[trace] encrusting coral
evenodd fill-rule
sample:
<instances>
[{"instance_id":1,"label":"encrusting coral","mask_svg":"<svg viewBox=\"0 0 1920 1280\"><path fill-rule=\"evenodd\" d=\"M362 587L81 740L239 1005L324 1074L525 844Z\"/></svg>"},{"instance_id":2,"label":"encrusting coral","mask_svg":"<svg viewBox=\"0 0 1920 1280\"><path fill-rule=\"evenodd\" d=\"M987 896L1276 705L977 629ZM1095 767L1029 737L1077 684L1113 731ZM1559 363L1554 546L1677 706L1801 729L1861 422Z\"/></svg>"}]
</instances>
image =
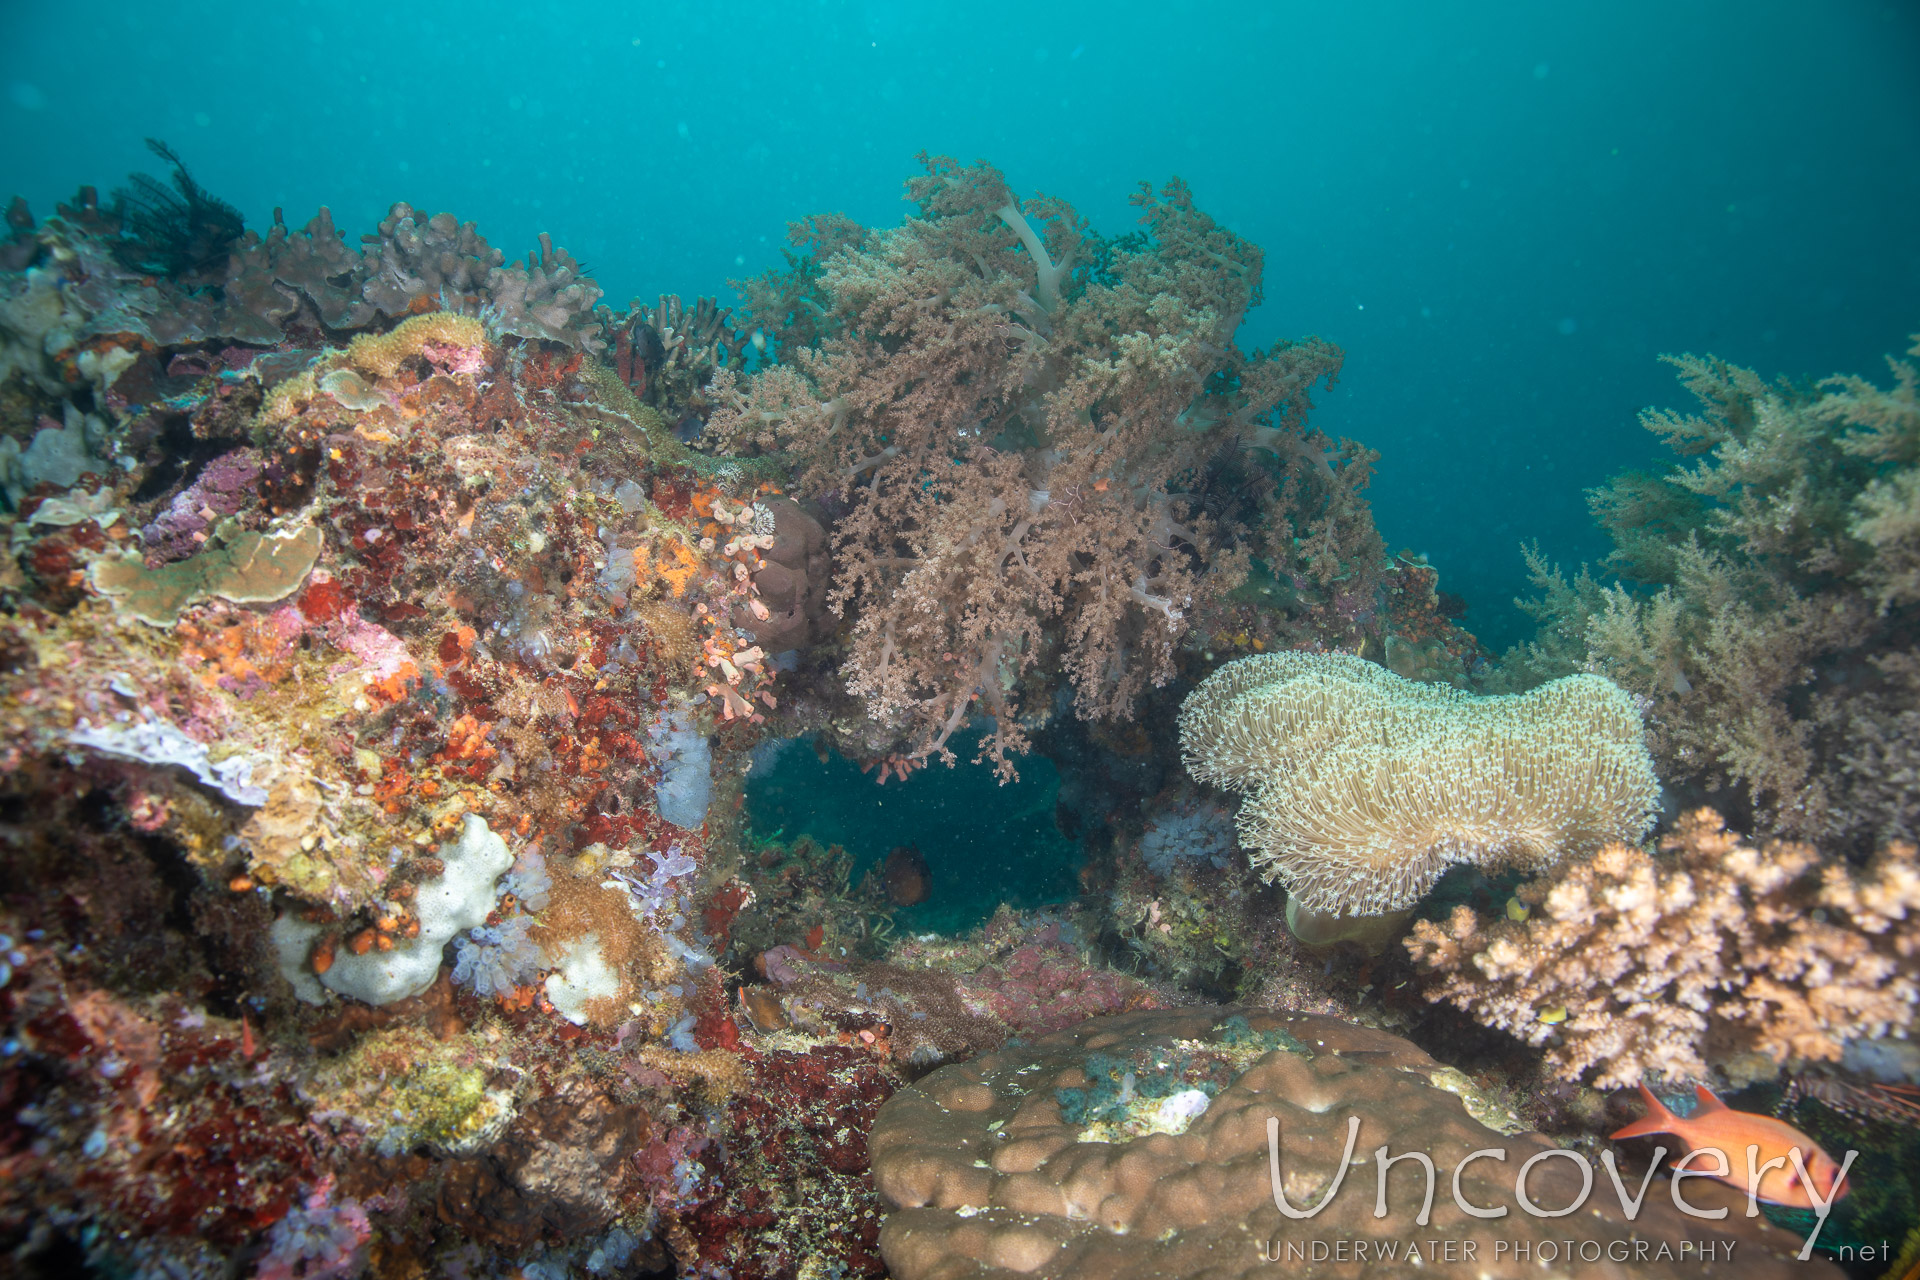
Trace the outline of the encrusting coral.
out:
<instances>
[{"instance_id":1,"label":"encrusting coral","mask_svg":"<svg viewBox=\"0 0 1920 1280\"><path fill-rule=\"evenodd\" d=\"M264 534L247 531L216 531L203 550L186 559L149 570L134 556L98 559L92 568L92 586L105 595L123 598L128 613L156 627L173 626L185 606L214 597L238 603L264 603L282 600L300 588L315 564L323 544L320 531L311 527Z\"/></svg>"},{"instance_id":2,"label":"encrusting coral","mask_svg":"<svg viewBox=\"0 0 1920 1280\"><path fill-rule=\"evenodd\" d=\"M1848 846L1856 856L1889 839L1920 839L1920 560L1920 373L1909 361L1891 360L1895 385L1885 390L1856 377L1831 377L1814 386L1766 382L1755 373L1713 358L1686 356L1672 360L1703 408L1695 415L1649 410L1642 419L1682 459L1658 474L1627 473L1591 493L1590 502L1617 547L1604 566L1621 580L1610 586L1584 572L1570 582L1533 553L1531 563L1544 596L1532 609L1545 625L1539 638L1508 662L1516 683L1579 669L1603 671L1646 702L1650 744L1668 784L1692 786L1718 806L1751 804L1755 829Z\"/></svg>"},{"instance_id":3,"label":"encrusting coral","mask_svg":"<svg viewBox=\"0 0 1920 1280\"><path fill-rule=\"evenodd\" d=\"M1535 1045L1549 1045L1546 1062L1570 1080L1594 1069L1599 1087L1630 1085L1647 1076L1705 1078L1710 1061L1726 1064L1755 1051L1782 1065L1804 1060L1838 1061L1849 1041L1907 1034L1920 998L1920 865L1912 844L1891 843L1858 871L1801 842L1744 842L1710 809L1684 817L1656 855L1623 843L1565 863L1517 892L1532 917L1484 922L1463 904L1444 924L1421 920L1406 944L1417 964L1435 978L1427 992Z\"/></svg>"},{"instance_id":4,"label":"encrusting coral","mask_svg":"<svg viewBox=\"0 0 1920 1280\"><path fill-rule=\"evenodd\" d=\"M1571 676L1516 697L1478 697L1441 685L1418 684L1352 656L1286 652L1242 658L1217 670L1186 699L1180 718L1181 743L1189 770L1203 782L1252 793L1238 818L1241 841L1268 879L1280 878L1302 910L1331 915L1377 915L1410 907L1455 863L1538 869L1565 855L1590 851L1612 840L1637 839L1650 827L1657 788L1632 700L1603 677Z\"/></svg>"},{"instance_id":5,"label":"encrusting coral","mask_svg":"<svg viewBox=\"0 0 1920 1280\"><path fill-rule=\"evenodd\" d=\"M1082 719L1122 716L1145 687L1166 682L1193 610L1239 586L1255 553L1328 582L1354 572L1367 581L1383 557L1360 495L1374 456L1354 445L1335 446L1305 426L1311 387L1339 372L1339 350L1315 338L1245 355L1232 342L1242 317L1261 299L1262 252L1198 211L1182 183L1136 194L1147 234L1104 240L1059 199L1018 200L995 169L922 156L927 171L908 185L920 212L896 229L868 231L831 218L796 226L795 243L813 249L790 273L747 284L753 315L773 340L779 362L744 380L725 368L713 376L711 436L730 448L791 451L800 486L837 513L832 607L850 621L843 677L874 727L854 749L912 768L935 756L951 761L950 738L975 714L993 717L981 752L1010 774L1009 755L1026 749L1028 720L1065 684Z\"/></svg>"}]
</instances>

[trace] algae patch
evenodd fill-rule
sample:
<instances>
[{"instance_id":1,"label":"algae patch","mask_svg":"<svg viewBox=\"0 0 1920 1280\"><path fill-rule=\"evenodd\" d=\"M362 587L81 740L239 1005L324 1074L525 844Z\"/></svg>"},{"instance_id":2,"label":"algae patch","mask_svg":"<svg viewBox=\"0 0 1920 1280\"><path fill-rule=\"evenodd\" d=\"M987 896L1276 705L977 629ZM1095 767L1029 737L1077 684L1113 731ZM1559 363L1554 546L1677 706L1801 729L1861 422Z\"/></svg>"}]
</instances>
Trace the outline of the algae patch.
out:
<instances>
[{"instance_id":1,"label":"algae patch","mask_svg":"<svg viewBox=\"0 0 1920 1280\"><path fill-rule=\"evenodd\" d=\"M305 1091L320 1117L363 1128L370 1143L381 1155L394 1156L422 1147L450 1157L473 1154L493 1144L516 1113L510 1090L488 1086L492 1071L475 1036L459 1036L443 1043L418 1026L366 1032L349 1053L319 1069Z\"/></svg>"}]
</instances>

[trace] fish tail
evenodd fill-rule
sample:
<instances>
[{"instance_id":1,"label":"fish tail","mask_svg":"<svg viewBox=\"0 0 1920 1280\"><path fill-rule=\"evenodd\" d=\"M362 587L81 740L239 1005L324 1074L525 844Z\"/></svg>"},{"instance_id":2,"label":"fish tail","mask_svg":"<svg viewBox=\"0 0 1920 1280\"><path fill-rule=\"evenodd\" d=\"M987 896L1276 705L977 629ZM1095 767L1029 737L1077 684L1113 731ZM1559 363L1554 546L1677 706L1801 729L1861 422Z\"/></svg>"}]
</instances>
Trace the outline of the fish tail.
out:
<instances>
[{"instance_id":1,"label":"fish tail","mask_svg":"<svg viewBox=\"0 0 1920 1280\"><path fill-rule=\"evenodd\" d=\"M1678 1119L1642 1082L1638 1089L1648 1109L1646 1116L1610 1134L1613 1140L1659 1133L1673 1132Z\"/></svg>"}]
</instances>

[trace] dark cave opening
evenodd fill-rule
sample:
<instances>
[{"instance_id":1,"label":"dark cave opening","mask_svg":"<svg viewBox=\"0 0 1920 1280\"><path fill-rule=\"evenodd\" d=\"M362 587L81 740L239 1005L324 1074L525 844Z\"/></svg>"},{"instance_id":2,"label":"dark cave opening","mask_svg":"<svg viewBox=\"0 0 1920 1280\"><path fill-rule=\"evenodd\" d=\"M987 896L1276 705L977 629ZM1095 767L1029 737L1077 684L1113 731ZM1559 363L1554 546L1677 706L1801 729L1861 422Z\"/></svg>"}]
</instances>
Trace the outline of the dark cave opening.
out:
<instances>
[{"instance_id":1,"label":"dark cave opening","mask_svg":"<svg viewBox=\"0 0 1920 1280\"><path fill-rule=\"evenodd\" d=\"M791 841L803 836L844 847L854 856L856 880L897 846L914 844L926 859L933 883L927 901L898 910L899 928L915 932L959 933L987 919L1001 902L1025 909L1064 901L1078 895L1079 845L1060 832L1055 819L1062 778L1052 762L1035 754L1019 759L1019 780L1001 786L990 767L969 763L978 742L976 734L954 744L960 763L950 769L937 764L881 786L854 763L831 752L823 760L803 738L763 748L746 786L748 823L755 839Z\"/></svg>"}]
</instances>

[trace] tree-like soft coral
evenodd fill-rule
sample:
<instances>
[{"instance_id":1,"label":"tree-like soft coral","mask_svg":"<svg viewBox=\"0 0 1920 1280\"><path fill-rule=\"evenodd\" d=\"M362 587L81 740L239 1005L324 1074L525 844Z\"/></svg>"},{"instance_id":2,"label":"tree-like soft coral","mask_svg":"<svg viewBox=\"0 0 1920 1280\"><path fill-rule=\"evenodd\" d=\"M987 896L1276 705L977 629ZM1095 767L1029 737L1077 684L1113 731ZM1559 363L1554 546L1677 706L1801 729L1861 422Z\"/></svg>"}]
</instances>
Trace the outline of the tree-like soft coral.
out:
<instances>
[{"instance_id":1,"label":"tree-like soft coral","mask_svg":"<svg viewBox=\"0 0 1920 1280\"><path fill-rule=\"evenodd\" d=\"M1755 847L1725 829L1719 814L1702 809L1683 820L1657 856L1621 843L1569 861L1518 891L1532 918L1483 921L1463 905L1443 924L1420 921L1406 944L1418 964L1436 978L1427 992L1535 1045L1548 1045L1547 1063L1569 1079L1594 1069L1600 1087L1634 1084L1645 1074L1703 1078L1709 1059L1754 1075L1741 1055L1756 1052L1775 1063L1839 1059L1847 1042L1907 1033L1920 1000L1920 871L1912 844L1890 844L1859 872L1803 843L1771 842Z\"/></svg>"},{"instance_id":2,"label":"tree-like soft coral","mask_svg":"<svg viewBox=\"0 0 1920 1280\"><path fill-rule=\"evenodd\" d=\"M1645 701L1651 748L1668 783L1694 786L1723 806L1743 798L1715 791L1737 787L1753 807L1753 826L1801 838L1845 842L1857 855L1886 840L1920 837L1920 646L1920 373L1907 361L1891 361L1895 386L1883 390L1859 378L1834 377L1812 386L1765 382L1757 374L1715 359L1686 356L1673 361L1702 406L1696 415L1650 410L1642 419L1682 459L1658 474L1628 473L1589 495L1617 547L1605 566L1619 576L1611 585L1584 573L1571 582L1533 556L1543 634L1512 664L1532 679L1583 667L1602 670Z\"/></svg>"},{"instance_id":3,"label":"tree-like soft coral","mask_svg":"<svg viewBox=\"0 0 1920 1280\"><path fill-rule=\"evenodd\" d=\"M714 379L714 435L734 448L791 451L802 487L837 514L833 608L852 621L843 675L873 724L862 749L915 765L936 754L951 762L950 737L976 713L995 722L981 750L1009 774L1008 756L1027 745L1021 717L1051 707L1055 683L1068 682L1078 714L1088 719L1125 715L1144 686L1165 682L1192 610L1238 585L1255 553L1287 572L1370 582L1380 556L1377 536L1359 496L1373 455L1308 431L1309 389L1339 371L1340 351L1315 338L1245 355L1232 342L1242 316L1260 300L1263 253L1200 213L1181 182L1136 194L1146 231L1108 241L1056 198L1017 199L996 170L923 156L926 172L908 185L920 213L893 230L863 231L839 218L796 227L794 269L747 287L780 360L746 381L723 369Z\"/></svg>"}]
</instances>

